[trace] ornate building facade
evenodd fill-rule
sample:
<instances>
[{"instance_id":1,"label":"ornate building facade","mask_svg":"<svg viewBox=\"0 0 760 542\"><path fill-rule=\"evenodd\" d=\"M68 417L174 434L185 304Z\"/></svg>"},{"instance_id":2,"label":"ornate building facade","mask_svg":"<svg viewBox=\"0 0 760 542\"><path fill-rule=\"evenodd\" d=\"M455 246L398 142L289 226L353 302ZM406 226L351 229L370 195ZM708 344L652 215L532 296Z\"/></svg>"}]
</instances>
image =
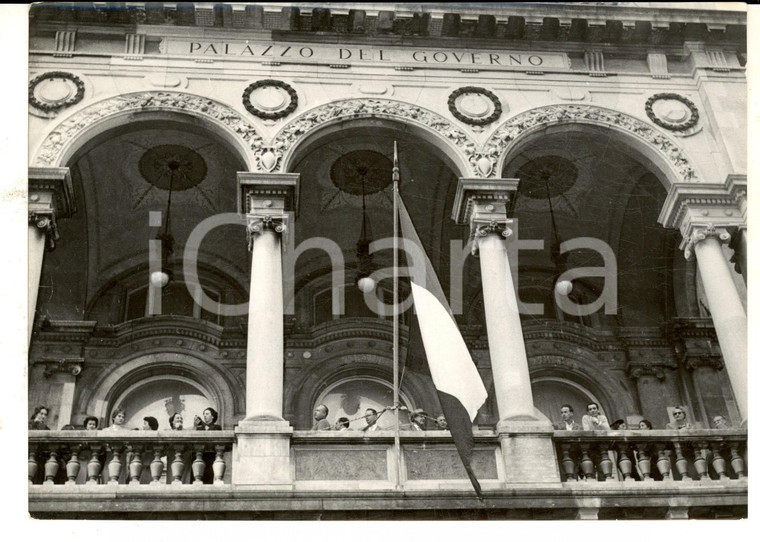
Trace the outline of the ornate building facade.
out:
<instances>
[{"instance_id":1,"label":"ornate building facade","mask_svg":"<svg viewBox=\"0 0 760 542\"><path fill-rule=\"evenodd\" d=\"M746 14L725 8L617 3L425 6L423 12L397 5L144 3L37 4L30 12L29 103L29 408L48 406L50 431L30 431L29 511L37 517L159 517L274 517L693 518L746 516L747 323L746 318ZM363 412L392 405L392 334L387 240L392 234L390 175L394 141L399 145L402 195L490 395L476 419L474 465L486 495L485 504L474 498L447 431L402 432L396 455L390 410L380 418L380 430L367 436ZM401 367L400 404L437 416L441 409L425 361L411 359ZM555 431L562 404L573 404L579 424L588 404L596 402L609 420L624 419L629 430L613 431ZM210 406L218 411L222 432L164 432L174 411L189 421ZM158 433L83 432L88 415L108 427L117 408L126 410L125 427L141 427L146 415L159 420ZM311 432L312 412L318 404L328 405L330 423L347 416L352 432ZM684 410L694 430L671 430L674 406ZM401 359L405 358L411 311L402 316ZM357 289L357 281L374 271L374 296ZM713 429L714 417L723 416L731 428ZM654 431L636 430L642 418L651 421ZM371 255L357 246L375 240Z\"/></svg>"}]
</instances>

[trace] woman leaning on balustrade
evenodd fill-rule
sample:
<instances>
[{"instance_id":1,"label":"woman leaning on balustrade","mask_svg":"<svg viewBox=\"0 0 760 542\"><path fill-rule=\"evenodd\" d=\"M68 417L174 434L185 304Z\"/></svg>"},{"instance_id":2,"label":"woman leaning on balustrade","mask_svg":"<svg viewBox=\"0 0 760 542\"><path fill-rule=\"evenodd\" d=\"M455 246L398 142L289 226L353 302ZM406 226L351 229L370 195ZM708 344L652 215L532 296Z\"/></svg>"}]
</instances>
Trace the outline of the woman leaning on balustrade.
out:
<instances>
[{"instance_id":1,"label":"woman leaning on balustrade","mask_svg":"<svg viewBox=\"0 0 760 542\"><path fill-rule=\"evenodd\" d=\"M47 430L51 429L46 425L47 418L49 414L49 409L44 406L38 406L34 411L30 419L28 426L28 430Z\"/></svg>"}]
</instances>

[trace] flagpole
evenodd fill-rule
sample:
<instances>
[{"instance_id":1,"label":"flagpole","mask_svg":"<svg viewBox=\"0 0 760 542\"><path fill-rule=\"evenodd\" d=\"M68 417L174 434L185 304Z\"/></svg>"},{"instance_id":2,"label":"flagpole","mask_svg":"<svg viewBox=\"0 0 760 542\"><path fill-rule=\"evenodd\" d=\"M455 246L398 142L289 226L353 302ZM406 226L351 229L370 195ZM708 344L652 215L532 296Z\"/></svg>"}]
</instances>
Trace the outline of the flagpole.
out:
<instances>
[{"instance_id":1,"label":"flagpole","mask_svg":"<svg viewBox=\"0 0 760 542\"><path fill-rule=\"evenodd\" d=\"M398 194L399 172L397 150L397 144L394 140L394 160L392 176L393 184L393 380L393 395L395 419L394 445L396 458L396 490L402 490L401 477L401 454L399 428L399 324L398 297Z\"/></svg>"}]
</instances>

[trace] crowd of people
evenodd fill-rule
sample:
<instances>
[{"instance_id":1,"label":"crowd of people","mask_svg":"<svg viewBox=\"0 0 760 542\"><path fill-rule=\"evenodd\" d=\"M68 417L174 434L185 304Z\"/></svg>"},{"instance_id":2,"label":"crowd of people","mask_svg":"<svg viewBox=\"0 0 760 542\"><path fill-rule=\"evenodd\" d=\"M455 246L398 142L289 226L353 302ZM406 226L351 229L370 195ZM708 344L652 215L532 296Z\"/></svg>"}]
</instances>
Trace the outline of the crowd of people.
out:
<instances>
[{"instance_id":1,"label":"crowd of people","mask_svg":"<svg viewBox=\"0 0 760 542\"><path fill-rule=\"evenodd\" d=\"M601 411L597 403L593 402L586 405L586 411L579 424L575 419L573 405L563 404L560 409L561 422L554 424L555 430L626 430L630 429L647 430L654 429L652 422L646 419L639 420L635 426L629 426L625 420L619 419L611 423ZM340 431L353 430L351 423L363 420L365 425L357 429L364 432L371 432L379 429L378 421L384 412L393 410L387 407L379 413L375 408L368 408L363 416L350 420L346 417L339 417L333 424L328 421L329 408L325 405L321 403L314 408L312 431ZM448 430L447 421L442 414L436 418L430 417L422 408L408 411L409 423L400 426L401 430L421 431L430 430ZM144 416L141 428L131 427L126 424L126 413L124 409L116 408L111 412L111 424L101 430L108 431L139 430L157 431L160 427L159 421L153 416ZM686 407L678 405L671 409L673 421L667 423L663 429L678 430L700 429L699 425L688 421ZM193 430L222 430L221 425L217 423L219 415L214 408L208 407L202 412L202 416L194 416ZM46 406L39 406L34 411L27 426L31 430L48 430L47 421L50 411ZM98 417L88 415L81 426L67 425L62 429L100 430ZM184 421L181 413L175 411L168 419L167 430L184 430ZM731 425L723 414L712 417L712 427L716 429L730 429Z\"/></svg>"},{"instance_id":2,"label":"crowd of people","mask_svg":"<svg viewBox=\"0 0 760 542\"><path fill-rule=\"evenodd\" d=\"M83 430L94 431L98 430L109 431L140 430L155 431L160 429L159 421L153 416L143 417L142 428L132 427L126 424L127 416L126 411L121 408L115 408L111 414L111 424L103 428L99 428L99 419L94 416L87 416L84 420L82 426L68 424L62 427L63 430ZM222 430L221 425L217 424L218 414L214 408L208 407L203 411L202 416L194 416L193 429L198 430ZM50 430L46 423L50 412L49 407L39 406L34 411L27 426L29 430ZM181 413L175 411L168 419L167 430L184 430L184 421Z\"/></svg>"},{"instance_id":3,"label":"crowd of people","mask_svg":"<svg viewBox=\"0 0 760 542\"><path fill-rule=\"evenodd\" d=\"M646 419L642 419L634 426L629 426L625 420L619 419L610 423L605 415L601 413L599 406L596 402L589 402L586 407L586 414L582 415L581 423L576 422L574 416L574 409L572 405L568 404L561 405L560 410L561 422L554 424L554 429L571 431L572 430L650 430L654 429L652 422ZM671 408L672 420L662 429L677 430L700 429L699 425L688 421L686 415L687 411L685 407L678 405ZM716 429L727 429L731 427L725 416L717 415L712 418L712 427Z\"/></svg>"},{"instance_id":4,"label":"crowd of people","mask_svg":"<svg viewBox=\"0 0 760 542\"><path fill-rule=\"evenodd\" d=\"M393 410L391 407L384 409L379 413L375 408L367 408L364 415L351 420L346 417L339 417L333 425L328 420L329 408L323 404L318 404L313 411L314 422L311 428L312 431L340 431L355 430L350 426L352 422L364 421L365 425L356 430L364 432L372 432L380 430L379 420L384 413ZM408 411L409 423L400 425L400 430L411 431L442 430L448 430L448 425L445 416L442 414L435 418L430 417L422 408ZM403 406L401 410L407 410Z\"/></svg>"}]
</instances>

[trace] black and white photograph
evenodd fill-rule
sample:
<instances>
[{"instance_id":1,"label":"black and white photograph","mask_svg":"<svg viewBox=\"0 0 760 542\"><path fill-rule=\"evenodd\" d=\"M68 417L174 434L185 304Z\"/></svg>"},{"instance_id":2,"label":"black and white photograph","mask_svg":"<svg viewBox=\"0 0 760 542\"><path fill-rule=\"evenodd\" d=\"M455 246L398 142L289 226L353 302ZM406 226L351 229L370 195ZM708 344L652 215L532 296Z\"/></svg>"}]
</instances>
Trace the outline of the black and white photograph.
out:
<instances>
[{"instance_id":1,"label":"black and white photograph","mask_svg":"<svg viewBox=\"0 0 760 542\"><path fill-rule=\"evenodd\" d=\"M575 2L571 3L378 3L45 2L27 5L20 21L29 28L24 70L7 84L28 87L27 103L6 100L28 129L3 135L24 157L16 196L28 220L19 290L21 312L3 333L21 342L12 396L24 396L12 415L25 424L12 445L27 444L28 481L13 495L26 506L28 522L53 526L60 520L490 521L733 520L749 519L748 234L747 173L751 158L747 5L740 3Z\"/></svg>"}]
</instances>

